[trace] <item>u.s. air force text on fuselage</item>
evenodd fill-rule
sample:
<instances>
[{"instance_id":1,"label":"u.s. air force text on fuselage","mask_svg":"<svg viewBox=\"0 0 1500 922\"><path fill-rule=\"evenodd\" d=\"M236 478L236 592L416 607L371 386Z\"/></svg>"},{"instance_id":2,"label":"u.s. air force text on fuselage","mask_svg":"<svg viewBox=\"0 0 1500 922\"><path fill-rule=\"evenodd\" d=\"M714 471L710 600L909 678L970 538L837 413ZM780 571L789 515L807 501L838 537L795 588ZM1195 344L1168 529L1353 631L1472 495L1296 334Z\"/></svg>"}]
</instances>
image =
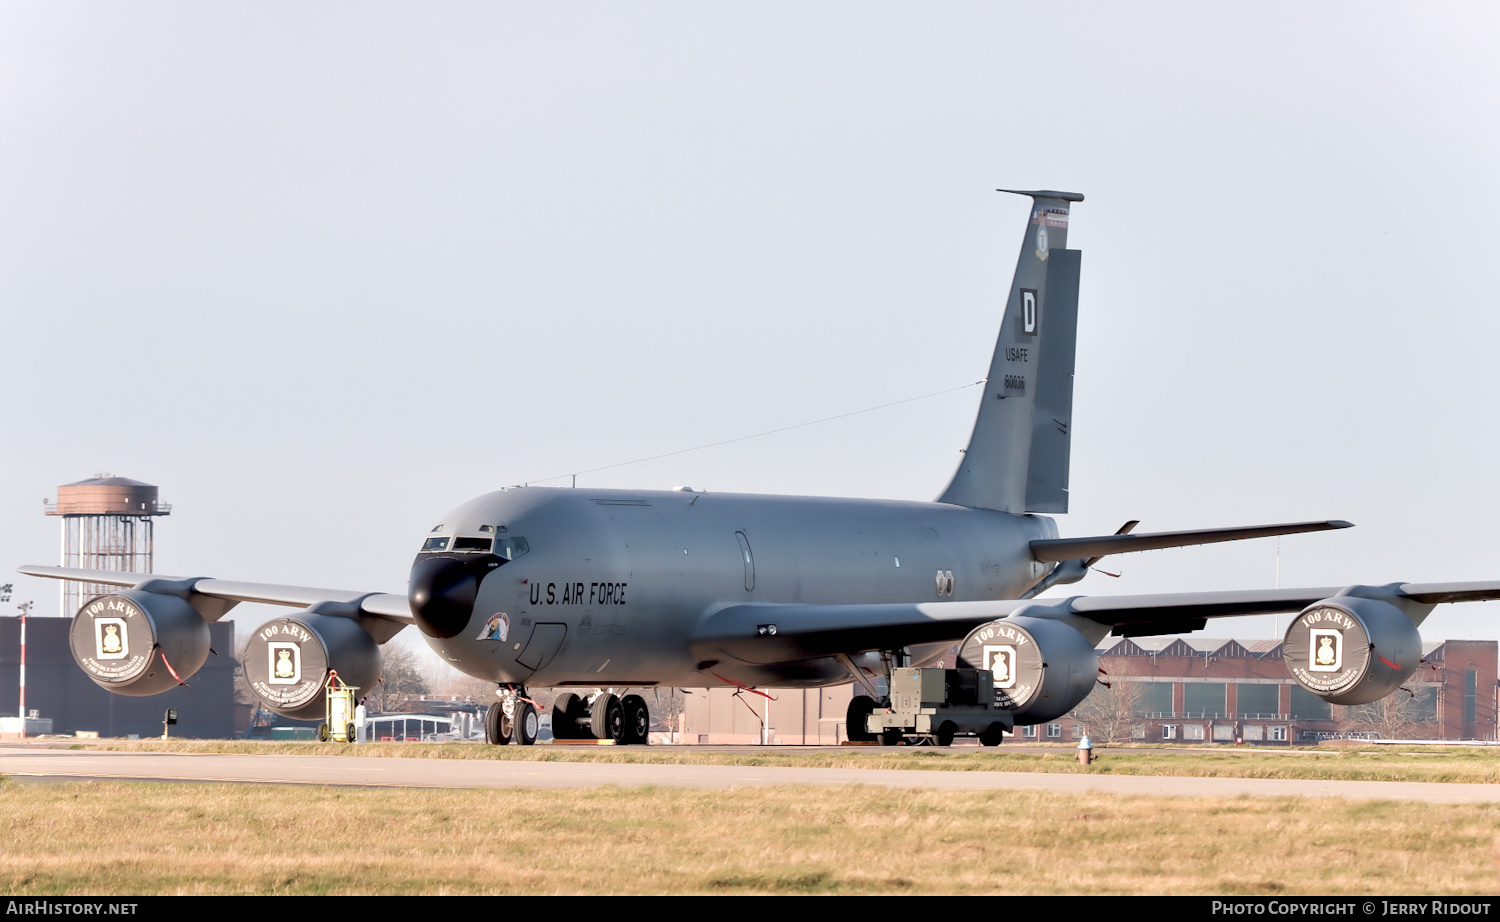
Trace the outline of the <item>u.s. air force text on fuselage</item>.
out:
<instances>
[{"instance_id":1,"label":"u.s. air force text on fuselage","mask_svg":"<svg viewBox=\"0 0 1500 922\"><path fill-rule=\"evenodd\" d=\"M584 604L625 605L626 582L588 582L587 600L584 595L585 584L581 581L569 582L560 583L549 582L544 586L540 583L531 583L529 603L533 605L579 605Z\"/></svg>"}]
</instances>

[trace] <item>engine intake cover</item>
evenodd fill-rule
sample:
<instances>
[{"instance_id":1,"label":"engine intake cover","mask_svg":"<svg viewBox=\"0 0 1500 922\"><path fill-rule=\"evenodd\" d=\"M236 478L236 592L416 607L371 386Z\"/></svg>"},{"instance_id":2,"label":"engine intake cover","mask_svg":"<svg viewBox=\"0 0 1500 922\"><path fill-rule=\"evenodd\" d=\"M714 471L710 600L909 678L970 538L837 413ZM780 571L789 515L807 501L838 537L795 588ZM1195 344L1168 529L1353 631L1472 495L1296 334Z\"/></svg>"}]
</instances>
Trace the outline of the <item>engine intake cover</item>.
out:
<instances>
[{"instance_id":1,"label":"engine intake cover","mask_svg":"<svg viewBox=\"0 0 1500 922\"><path fill-rule=\"evenodd\" d=\"M992 672L996 706L1012 711L1016 724L1028 725L1046 722L1066 714L1083 701L1094 687L1098 668L1096 652L1083 635L1068 625L1051 619L1017 616L988 623L972 631L960 645L956 664L961 668L986 669Z\"/></svg>"},{"instance_id":2,"label":"engine intake cover","mask_svg":"<svg viewBox=\"0 0 1500 922\"><path fill-rule=\"evenodd\" d=\"M1339 596L1314 603L1294 618L1284 637L1283 656L1290 675L1309 692L1336 705L1357 705L1377 700L1394 691L1417 669L1421 654L1421 639L1417 629L1405 614L1388 602L1352 596Z\"/></svg>"},{"instance_id":3,"label":"engine intake cover","mask_svg":"<svg viewBox=\"0 0 1500 922\"><path fill-rule=\"evenodd\" d=\"M74 618L70 630L70 646L75 661L95 683L112 692L128 696L147 696L169 690L194 674L205 663L210 651L210 628L196 610L180 597L131 589L98 597L85 604Z\"/></svg>"},{"instance_id":4,"label":"engine intake cover","mask_svg":"<svg viewBox=\"0 0 1500 922\"><path fill-rule=\"evenodd\" d=\"M362 699L380 677L381 655L375 640L352 618L308 612L295 617L273 619L256 630L246 648L243 669L252 694L273 712L294 719L318 719L326 712L324 689L331 670L336 670L341 681L357 688Z\"/></svg>"}]
</instances>

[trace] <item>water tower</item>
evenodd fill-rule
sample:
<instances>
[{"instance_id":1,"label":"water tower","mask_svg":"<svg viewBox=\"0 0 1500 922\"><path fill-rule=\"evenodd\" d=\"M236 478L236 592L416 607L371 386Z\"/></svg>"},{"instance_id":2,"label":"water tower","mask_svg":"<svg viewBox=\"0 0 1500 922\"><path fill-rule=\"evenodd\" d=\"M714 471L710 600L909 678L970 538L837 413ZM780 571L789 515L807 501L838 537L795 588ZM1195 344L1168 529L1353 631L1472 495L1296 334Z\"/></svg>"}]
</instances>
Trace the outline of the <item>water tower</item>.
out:
<instances>
[{"instance_id":1,"label":"water tower","mask_svg":"<svg viewBox=\"0 0 1500 922\"><path fill-rule=\"evenodd\" d=\"M45 503L45 514L62 516L61 566L134 573L153 573L154 517L169 514L172 506L159 502L157 486L101 472L97 477L59 486L56 503ZM117 588L99 584L64 581L61 585L61 616L72 617L86 600Z\"/></svg>"}]
</instances>

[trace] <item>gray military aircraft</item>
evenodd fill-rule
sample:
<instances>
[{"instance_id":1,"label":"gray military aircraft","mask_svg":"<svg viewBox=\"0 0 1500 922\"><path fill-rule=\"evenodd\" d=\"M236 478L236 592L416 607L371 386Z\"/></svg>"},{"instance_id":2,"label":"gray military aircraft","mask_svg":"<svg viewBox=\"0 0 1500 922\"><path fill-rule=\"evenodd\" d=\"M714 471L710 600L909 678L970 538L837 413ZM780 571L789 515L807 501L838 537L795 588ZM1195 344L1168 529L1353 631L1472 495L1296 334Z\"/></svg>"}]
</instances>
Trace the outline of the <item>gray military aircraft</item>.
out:
<instances>
[{"instance_id":1,"label":"gray military aircraft","mask_svg":"<svg viewBox=\"0 0 1500 922\"><path fill-rule=\"evenodd\" d=\"M614 691L642 687L810 687L856 682L866 691L849 706L849 738L873 740L865 718L888 702L885 682L895 668L928 664L960 642L960 667L990 671L1005 720L980 738L992 745L1008 727L1051 721L1081 703L1097 683L1096 645L1109 633L1128 636L1191 632L1215 617L1299 611L1285 635L1284 657L1293 678L1314 694L1340 705L1369 702L1392 692L1417 668L1422 645L1416 628L1437 603L1500 598L1500 582L1331 587L1103 597L1035 598L1053 586L1077 582L1105 555L1348 527L1342 520L1133 535L1134 521L1114 535L1062 538L1048 513L1067 513L1075 339L1081 253L1066 247L1070 207L1083 195L1031 190L1032 208L972 435L953 479L934 502L720 493L514 487L477 497L445 515L421 542L403 595L34 566L20 572L130 588L91 599L74 617L72 647L76 661L101 687L125 695L156 694L188 679L209 656L208 626L241 601L301 608L255 629L244 666L251 690L272 711L295 718L318 718L330 676L368 690L380 677L380 645L413 623L430 646L463 673L498 683L488 728L491 742L535 742L539 717L525 687L562 687L553 712L555 736L644 743L650 720L646 699Z\"/></svg>"}]
</instances>

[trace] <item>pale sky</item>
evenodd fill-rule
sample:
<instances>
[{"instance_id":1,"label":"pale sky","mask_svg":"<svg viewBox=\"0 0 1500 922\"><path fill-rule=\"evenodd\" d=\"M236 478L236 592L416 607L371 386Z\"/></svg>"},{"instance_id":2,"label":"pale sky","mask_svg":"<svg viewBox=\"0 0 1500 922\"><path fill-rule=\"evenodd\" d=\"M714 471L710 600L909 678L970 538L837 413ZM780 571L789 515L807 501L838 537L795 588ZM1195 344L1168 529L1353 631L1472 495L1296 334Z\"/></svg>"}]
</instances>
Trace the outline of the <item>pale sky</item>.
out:
<instances>
[{"instance_id":1,"label":"pale sky","mask_svg":"<svg viewBox=\"0 0 1500 922\"><path fill-rule=\"evenodd\" d=\"M1492 4L742 3L0 3L0 314L3 348L0 569L57 561L58 527L40 500L100 469L157 484L174 511L158 525L158 572L401 593L420 537L454 505L500 486L726 439L965 384L985 374L1028 206L995 187L1079 190L1068 243L1084 251L1074 418L1072 514L1058 519L1063 535L1107 533L1134 517L1145 531L1346 517L1357 529L1281 541L1282 586L1496 578L1497 315L1498 9ZM932 499L948 481L973 420L974 389L793 432L585 476L580 485ZM1110 558L1120 580L1095 575L1067 592L1103 594L1270 587L1276 582L1276 540ZM1500 604L1441 607L1422 630L1427 639L1500 637ZM57 611L55 583L4 575L46 615ZM1212 624L1210 636L1271 637L1267 617ZM285 611L243 606L242 622Z\"/></svg>"}]
</instances>

